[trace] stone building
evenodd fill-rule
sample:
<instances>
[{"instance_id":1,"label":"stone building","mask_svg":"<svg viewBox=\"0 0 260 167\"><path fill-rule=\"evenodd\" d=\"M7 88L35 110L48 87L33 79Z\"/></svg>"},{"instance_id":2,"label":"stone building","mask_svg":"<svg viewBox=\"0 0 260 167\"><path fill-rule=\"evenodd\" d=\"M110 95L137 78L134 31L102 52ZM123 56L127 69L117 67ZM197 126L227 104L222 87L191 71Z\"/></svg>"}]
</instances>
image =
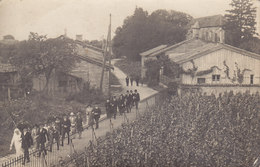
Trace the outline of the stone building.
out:
<instances>
[{"instance_id":1,"label":"stone building","mask_svg":"<svg viewBox=\"0 0 260 167\"><path fill-rule=\"evenodd\" d=\"M161 55L166 55L174 62L180 65L184 72L180 76L178 79L179 83L179 91L183 91L187 89L196 89L210 94L212 93L217 94L232 90L235 92L243 92L247 91L254 92L260 91L260 55L253 53L228 45L224 43L224 32L221 26L222 22L220 16L214 16L210 17L206 17L195 20L189 35L189 39L174 45L166 46L168 45L162 45L147 51L140 54L142 57L142 73L145 73L144 61L148 59L159 59ZM168 80L168 82L174 81L173 78L168 78L163 75L163 71L161 71L161 82ZM216 24L213 24L212 20L216 20Z\"/></svg>"},{"instance_id":2,"label":"stone building","mask_svg":"<svg viewBox=\"0 0 260 167\"><path fill-rule=\"evenodd\" d=\"M70 73L65 74L63 73L53 72L47 88L49 93L53 94L66 95L81 91L85 84L89 84L90 88L100 89L100 84L102 72L103 62L103 56L102 52L100 52L88 47L84 47L80 45L77 45L77 49L78 53L76 65L75 66ZM33 79L33 89L39 91L43 90L46 84L46 80L44 76L40 76ZM106 65L104 70L102 91L106 96L108 93L108 73L110 66Z\"/></svg>"}]
</instances>

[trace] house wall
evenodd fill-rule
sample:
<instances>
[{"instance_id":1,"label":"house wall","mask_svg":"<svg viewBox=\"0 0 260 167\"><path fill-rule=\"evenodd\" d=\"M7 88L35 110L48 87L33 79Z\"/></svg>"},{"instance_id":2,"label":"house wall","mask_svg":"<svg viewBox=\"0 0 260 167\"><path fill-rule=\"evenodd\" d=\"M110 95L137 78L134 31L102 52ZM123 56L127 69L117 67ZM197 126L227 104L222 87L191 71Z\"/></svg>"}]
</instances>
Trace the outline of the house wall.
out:
<instances>
[{"instance_id":1,"label":"house wall","mask_svg":"<svg viewBox=\"0 0 260 167\"><path fill-rule=\"evenodd\" d=\"M212 73L207 74L200 76L196 76L192 77L191 75L183 74L181 78L183 84L187 84L196 85L197 83L198 78L205 78L205 84L216 84L220 85L231 84L235 85L240 84L236 79L237 79L237 74L238 70L236 66L236 63L241 72L244 70L243 81L241 84L250 84L250 75L254 75L253 80L253 84L256 85L260 85L260 60L249 57L229 50L223 49L211 53L203 56L202 56L193 60L194 64L197 68L197 72L207 70L214 66L216 66L219 68L214 68ZM191 61L183 64L182 65L183 69L187 71L188 69L192 69L193 66ZM213 81L212 79L212 75L220 75L220 80L218 81ZM224 64L224 60L229 68L229 77L226 72L224 72L228 70Z\"/></svg>"},{"instance_id":2,"label":"house wall","mask_svg":"<svg viewBox=\"0 0 260 167\"><path fill-rule=\"evenodd\" d=\"M97 90L100 86L101 75L102 71L102 67L99 66L82 60L76 63L76 67L71 71L69 75L62 74L53 72L50 79L48 87L49 92L53 92L63 94L67 94L76 92L80 91L82 85L81 84L85 82L90 82L90 86L93 88L97 88ZM38 77L33 79L33 89L39 91L43 90L46 83L46 80L44 76L40 76ZM103 92L106 96L108 93L108 70L105 70L104 74L103 83ZM61 86L61 82L66 80L68 82L66 88L65 86Z\"/></svg>"},{"instance_id":3,"label":"house wall","mask_svg":"<svg viewBox=\"0 0 260 167\"><path fill-rule=\"evenodd\" d=\"M199 38L207 41L215 42L219 42L223 43L224 36L223 31L223 29L219 27L208 27L204 28L200 28L198 32L199 34L198 33Z\"/></svg>"}]
</instances>

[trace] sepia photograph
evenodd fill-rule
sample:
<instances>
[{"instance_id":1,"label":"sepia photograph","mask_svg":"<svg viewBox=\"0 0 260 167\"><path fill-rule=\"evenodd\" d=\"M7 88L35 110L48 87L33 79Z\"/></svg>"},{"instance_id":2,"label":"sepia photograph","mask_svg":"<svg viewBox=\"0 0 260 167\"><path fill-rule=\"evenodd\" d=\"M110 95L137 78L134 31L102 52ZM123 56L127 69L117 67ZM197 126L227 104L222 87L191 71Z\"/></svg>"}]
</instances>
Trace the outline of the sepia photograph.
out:
<instances>
[{"instance_id":1,"label":"sepia photograph","mask_svg":"<svg viewBox=\"0 0 260 167\"><path fill-rule=\"evenodd\" d=\"M260 0L0 0L0 167L260 167Z\"/></svg>"}]
</instances>

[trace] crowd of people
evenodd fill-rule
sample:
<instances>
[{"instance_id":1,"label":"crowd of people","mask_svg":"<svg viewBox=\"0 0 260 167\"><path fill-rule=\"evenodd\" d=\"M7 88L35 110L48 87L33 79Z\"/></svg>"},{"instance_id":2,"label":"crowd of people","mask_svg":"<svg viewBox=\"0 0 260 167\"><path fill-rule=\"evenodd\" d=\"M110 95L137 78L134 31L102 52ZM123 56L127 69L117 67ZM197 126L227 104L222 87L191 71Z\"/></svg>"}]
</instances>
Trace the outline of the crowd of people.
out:
<instances>
[{"instance_id":1,"label":"crowd of people","mask_svg":"<svg viewBox=\"0 0 260 167\"><path fill-rule=\"evenodd\" d=\"M42 125L35 124L33 127L27 126L22 126L15 128L13 136L11 142L10 146L10 150L12 150L14 145L16 152L16 157L24 155L23 164L30 162L29 149L33 150L35 152L34 156L40 157L42 155L47 155L47 147L50 152L52 152L54 141L56 142L57 146L57 150L59 150L59 147L63 145L66 135L68 139L68 145L70 142L70 135L76 132L79 134L79 138L81 138L81 134L83 130L83 120L80 112L78 112L76 116L72 111L69 116L64 115L62 119L57 116L54 121L49 121Z\"/></svg>"},{"instance_id":2,"label":"crowd of people","mask_svg":"<svg viewBox=\"0 0 260 167\"><path fill-rule=\"evenodd\" d=\"M59 150L60 146L64 146L64 141L67 137L67 144L69 145L71 141L71 135L77 133L80 140L83 129L83 122L94 130L94 124L96 129L100 128L99 127L99 121L101 114L101 108L97 105L93 105L89 104L86 108L84 112L77 111L76 113L72 112L68 115L63 115L62 118L57 116L52 119L48 120L45 124L41 125L35 124L32 128L29 126L24 126L15 128L12 140L10 146L10 150L15 148L17 157L23 155L23 164L30 162L29 149L34 150L36 156L47 155L47 150L52 152L54 143L55 140L57 146L57 150ZM135 91L130 90L125 93L127 94L121 94L119 97L113 96L106 101L105 106L107 117L109 119L113 118L116 119L117 112L121 115L125 113L125 112L130 113L133 106L135 106L138 110L138 104L140 100L140 96L136 89Z\"/></svg>"},{"instance_id":3,"label":"crowd of people","mask_svg":"<svg viewBox=\"0 0 260 167\"><path fill-rule=\"evenodd\" d=\"M122 167L131 166L209 166L242 166L244 167L251 166L260 153L259 149L260 145L259 117L260 107L260 98L259 94L240 93L236 94L230 93L221 94L217 97L214 95L209 96L198 93L188 93L182 96L177 96L167 100L159 107L153 109L146 113L130 124L124 124L121 129L117 129L111 134L107 134L106 139L97 145L91 145L86 152L88 159L89 166L118 166Z\"/></svg>"}]
</instances>

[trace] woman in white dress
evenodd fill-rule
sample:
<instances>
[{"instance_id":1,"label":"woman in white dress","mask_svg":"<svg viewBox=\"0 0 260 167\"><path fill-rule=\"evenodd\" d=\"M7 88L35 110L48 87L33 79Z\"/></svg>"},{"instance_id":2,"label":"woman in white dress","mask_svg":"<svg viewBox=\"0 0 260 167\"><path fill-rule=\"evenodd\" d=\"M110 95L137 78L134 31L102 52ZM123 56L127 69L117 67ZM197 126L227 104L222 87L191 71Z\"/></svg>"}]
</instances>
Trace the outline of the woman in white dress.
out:
<instances>
[{"instance_id":1,"label":"woman in white dress","mask_svg":"<svg viewBox=\"0 0 260 167\"><path fill-rule=\"evenodd\" d=\"M19 129L17 127L16 129L15 127L14 132L11 142L10 147L10 149L11 151L14 145L16 151L16 155L17 157L23 155L22 142L21 133Z\"/></svg>"}]
</instances>

